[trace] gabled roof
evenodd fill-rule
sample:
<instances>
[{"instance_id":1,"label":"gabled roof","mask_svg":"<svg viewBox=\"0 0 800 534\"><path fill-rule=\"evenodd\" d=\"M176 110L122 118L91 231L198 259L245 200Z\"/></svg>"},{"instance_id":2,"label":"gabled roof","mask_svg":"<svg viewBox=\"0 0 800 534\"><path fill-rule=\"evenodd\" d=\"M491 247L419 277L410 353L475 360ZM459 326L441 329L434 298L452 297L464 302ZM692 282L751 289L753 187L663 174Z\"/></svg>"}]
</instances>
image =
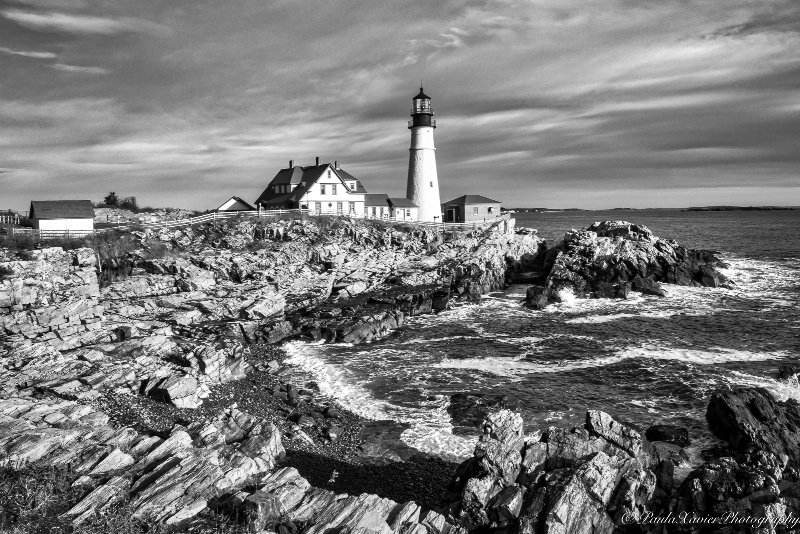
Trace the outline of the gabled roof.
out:
<instances>
[{"instance_id":1,"label":"gabled roof","mask_svg":"<svg viewBox=\"0 0 800 534\"><path fill-rule=\"evenodd\" d=\"M384 194L367 194L364 196L365 200L365 206L389 206L389 199L388 195Z\"/></svg>"},{"instance_id":2,"label":"gabled roof","mask_svg":"<svg viewBox=\"0 0 800 534\"><path fill-rule=\"evenodd\" d=\"M271 185L299 184L303 175L303 168L299 167L281 169L276 175L270 183Z\"/></svg>"},{"instance_id":3,"label":"gabled roof","mask_svg":"<svg viewBox=\"0 0 800 534\"><path fill-rule=\"evenodd\" d=\"M406 198L389 198L389 202L395 207L400 208L418 208L418 206L410 200Z\"/></svg>"},{"instance_id":4,"label":"gabled roof","mask_svg":"<svg viewBox=\"0 0 800 534\"><path fill-rule=\"evenodd\" d=\"M485 204L490 203L501 204L500 201L493 200L488 198L481 195L464 195L443 204Z\"/></svg>"},{"instance_id":5,"label":"gabled roof","mask_svg":"<svg viewBox=\"0 0 800 534\"><path fill-rule=\"evenodd\" d=\"M221 205L217 209L217 211L227 210L238 203L246 210L256 210L253 206L244 200L237 196L232 196Z\"/></svg>"},{"instance_id":6,"label":"gabled roof","mask_svg":"<svg viewBox=\"0 0 800 534\"><path fill-rule=\"evenodd\" d=\"M365 194L366 191L358 180L342 169L335 169L329 162L324 164L302 167L296 166L292 168L281 169L254 203L273 206L282 205L288 202L298 202L328 169L332 170L342 182L355 180L357 184L356 190L347 192L355 194ZM297 186L290 192L286 193L276 193L272 188L277 185L293 185Z\"/></svg>"},{"instance_id":7,"label":"gabled roof","mask_svg":"<svg viewBox=\"0 0 800 534\"><path fill-rule=\"evenodd\" d=\"M55 201L31 201L30 213L30 217L42 220L49 219L82 219L89 218L94 219L94 209L91 201L87 200L59 200Z\"/></svg>"},{"instance_id":8,"label":"gabled roof","mask_svg":"<svg viewBox=\"0 0 800 534\"><path fill-rule=\"evenodd\" d=\"M347 172L340 168L338 169L333 170L345 181L355 181L357 185L356 189L350 191L359 194L366 194L367 192L363 186L360 181Z\"/></svg>"}]
</instances>

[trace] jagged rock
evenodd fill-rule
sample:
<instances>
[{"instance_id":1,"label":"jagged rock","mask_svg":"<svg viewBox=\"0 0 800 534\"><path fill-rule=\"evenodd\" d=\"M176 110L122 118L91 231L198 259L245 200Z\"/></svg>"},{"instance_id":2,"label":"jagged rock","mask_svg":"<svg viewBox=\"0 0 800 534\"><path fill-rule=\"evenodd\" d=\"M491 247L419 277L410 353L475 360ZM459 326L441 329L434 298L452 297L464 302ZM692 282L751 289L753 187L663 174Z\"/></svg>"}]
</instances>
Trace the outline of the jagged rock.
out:
<instances>
[{"instance_id":1,"label":"jagged rock","mask_svg":"<svg viewBox=\"0 0 800 534\"><path fill-rule=\"evenodd\" d=\"M785 402L777 402L765 388L748 388L713 393L709 403L706 418L712 431L738 452L754 452L761 451L780 457L787 457L794 465L800 461L800 403L792 399Z\"/></svg>"},{"instance_id":2,"label":"jagged rock","mask_svg":"<svg viewBox=\"0 0 800 534\"><path fill-rule=\"evenodd\" d=\"M507 446L516 450L520 450L524 443L525 439L523 431L523 420L520 414L506 409L503 409L496 412L488 414L485 419L483 425L484 434L503 443Z\"/></svg>"},{"instance_id":3,"label":"jagged rock","mask_svg":"<svg viewBox=\"0 0 800 534\"><path fill-rule=\"evenodd\" d=\"M480 428L489 413L499 408L504 408L507 401L507 397L503 395L491 396L481 394L457 393L450 397L450 401L446 410L450 416L454 426L459 426L473 428Z\"/></svg>"},{"instance_id":4,"label":"jagged rock","mask_svg":"<svg viewBox=\"0 0 800 534\"><path fill-rule=\"evenodd\" d=\"M572 533L577 534L589 532L598 533L611 533L614 529L614 522L605 510L613 493L619 471L608 456L601 452L597 452L577 464L572 474L549 491L550 495L547 507L544 512L544 532L553 533Z\"/></svg>"},{"instance_id":5,"label":"jagged rock","mask_svg":"<svg viewBox=\"0 0 800 534\"><path fill-rule=\"evenodd\" d=\"M665 296L659 282L683 285L699 285L711 287L730 287L730 283L716 268L724 265L711 251L688 250L673 241L656 238L646 227L622 221L605 221L592 224L584 230L573 230L566 233L564 240L546 254L545 267L548 271L545 287L548 302L559 301L566 292L581 297L626 298L630 289L649 294ZM530 302L536 301L540 307L542 299L539 290L532 290Z\"/></svg>"},{"instance_id":6,"label":"jagged rock","mask_svg":"<svg viewBox=\"0 0 800 534\"><path fill-rule=\"evenodd\" d=\"M169 403L180 408L196 408L200 403L198 397L198 393L199 383L193 376L180 376L172 375L162 381L156 386L150 390L150 396L159 401Z\"/></svg>"},{"instance_id":7,"label":"jagged rock","mask_svg":"<svg viewBox=\"0 0 800 534\"><path fill-rule=\"evenodd\" d=\"M586 423L586 429L625 451L633 457L638 456L641 451L642 442L640 434L636 431L629 427L616 422L610 415L601 411L594 410L587 412Z\"/></svg>"}]
</instances>

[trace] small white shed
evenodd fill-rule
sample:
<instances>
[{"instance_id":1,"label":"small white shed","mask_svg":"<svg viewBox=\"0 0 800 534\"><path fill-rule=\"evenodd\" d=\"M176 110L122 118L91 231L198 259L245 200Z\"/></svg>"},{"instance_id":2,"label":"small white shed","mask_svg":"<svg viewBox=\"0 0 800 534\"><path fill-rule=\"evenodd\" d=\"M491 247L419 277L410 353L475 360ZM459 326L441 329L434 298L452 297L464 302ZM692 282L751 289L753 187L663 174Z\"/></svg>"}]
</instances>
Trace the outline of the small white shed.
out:
<instances>
[{"instance_id":1,"label":"small white shed","mask_svg":"<svg viewBox=\"0 0 800 534\"><path fill-rule=\"evenodd\" d=\"M85 235L94 232L94 210L91 200L58 200L56 201L31 201L29 216L34 228L43 232L64 233L71 235Z\"/></svg>"}]
</instances>

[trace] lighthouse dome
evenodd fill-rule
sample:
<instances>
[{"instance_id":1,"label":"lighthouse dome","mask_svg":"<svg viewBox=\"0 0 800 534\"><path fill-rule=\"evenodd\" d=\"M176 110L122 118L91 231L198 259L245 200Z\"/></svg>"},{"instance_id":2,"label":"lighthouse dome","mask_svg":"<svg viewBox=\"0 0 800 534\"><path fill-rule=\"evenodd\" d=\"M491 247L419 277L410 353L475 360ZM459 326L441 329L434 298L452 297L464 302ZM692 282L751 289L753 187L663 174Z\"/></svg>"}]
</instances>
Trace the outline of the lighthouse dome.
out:
<instances>
[{"instance_id":1,"label":"lighthouse dome","mask_svg":"<svg viewBox=\"0 0 800 534\"><path fill-rule=\"evenodd\" d=\"M413 98L413 100L417 100L424 99L430 100L431 98L424 93L422 87L420 87L420 91L418 95Z\"/></svg>"}]
</instances>

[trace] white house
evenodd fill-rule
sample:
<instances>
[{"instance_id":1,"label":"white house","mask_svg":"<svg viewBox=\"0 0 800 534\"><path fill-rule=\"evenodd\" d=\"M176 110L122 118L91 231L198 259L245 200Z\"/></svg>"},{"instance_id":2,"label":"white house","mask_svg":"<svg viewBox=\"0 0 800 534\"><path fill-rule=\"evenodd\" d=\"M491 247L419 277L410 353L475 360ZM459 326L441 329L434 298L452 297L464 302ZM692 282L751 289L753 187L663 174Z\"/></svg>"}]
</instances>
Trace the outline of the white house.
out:
<instances>
[{"instance_id":1,"label":"white house","mask_svg":"<svg viewBox=\"0 0 800 534\"><path fill-rule=\"evenodd\" d=\"M47 232L67 232L71 235L85 235L94 231L94 209L90 200L60 200L56 201L31 201L29 216L35 229Z\"/></svg>"},{"instance_id":2,"label":"white house","mask_svg":"<svg viewBox=\"0 0 800 534\"><path fill-rule=\"evenodd\" d=\"M289 162L289 167L279 171L254 203L265 209L308 209L314 212L334 214L363 213L366 191L360 181L342 169L337 162L320 164L319 158L316 158L316 165L306 167L294 166L293 160Z\"/></svg>"},{"instance_id":3,"label":"white house","mask_svg":"<svg viewBox=\"0 0 800 534\"><path fill-rule=\"evenodd\" d=\"M252 211L257 209L250 204L239 197L233 196L226 201L214 211Z\"/></svg>"}]
</instances>

